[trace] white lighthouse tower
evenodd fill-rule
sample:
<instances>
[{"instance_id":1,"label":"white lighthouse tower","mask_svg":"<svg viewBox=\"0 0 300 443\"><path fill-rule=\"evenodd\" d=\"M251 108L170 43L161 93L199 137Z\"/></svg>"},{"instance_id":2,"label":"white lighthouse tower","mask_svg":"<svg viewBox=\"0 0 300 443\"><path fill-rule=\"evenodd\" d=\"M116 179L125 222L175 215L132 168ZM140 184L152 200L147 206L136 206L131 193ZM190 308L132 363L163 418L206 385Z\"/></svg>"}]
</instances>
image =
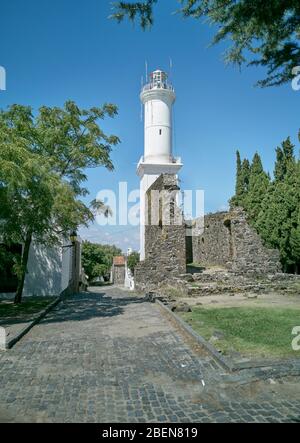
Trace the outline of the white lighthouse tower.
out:
<instances>
[{"instance_id":1,"label":"white lighthouse tower","mask_svg":"<svg viewBox=\"0 0 300 443\"><path fill-rule=\"evenodd\" d=\"M182 166L181 159L173 157L172 150L172 107L176 98L175 92L173 87L168 81L168 77L166 73L160 70L156 70L150 74L150 80L141 90L140 98L144 106L144 155L140 160L137 169L137 173L140 178L140 259L145 260L145 194L148 189L162 173L177 174Z\"/></svg>"}]
</instances>

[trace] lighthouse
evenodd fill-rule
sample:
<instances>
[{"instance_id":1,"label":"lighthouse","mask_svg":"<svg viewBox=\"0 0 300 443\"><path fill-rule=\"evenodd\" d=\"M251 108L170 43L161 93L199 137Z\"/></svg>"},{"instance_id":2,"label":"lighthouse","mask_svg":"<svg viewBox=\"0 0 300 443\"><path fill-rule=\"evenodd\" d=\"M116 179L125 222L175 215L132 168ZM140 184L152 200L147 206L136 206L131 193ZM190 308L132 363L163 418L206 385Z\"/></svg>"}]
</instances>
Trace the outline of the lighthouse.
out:
<instances>
[{"instance_id":1,"label":"lighthouse","mask_svg":"<svg viewBox=\"0 0 300 443\"><path fill-rule=\"evenodd\" d=\"M172 108L176 98L175 91L173 87L168 80L168 76L164 71L156 70L150 74L149 80L142 88L140 96L141 101L144 107L144 154L139 161L137 169L137 173L140 178L140 259L142 262L145 258L145 195L148 189L161 174L177 174L182 167L181 158L174 158L172 150L172 135L173 131L172 124Z\"/></svg>"}]
</instances>

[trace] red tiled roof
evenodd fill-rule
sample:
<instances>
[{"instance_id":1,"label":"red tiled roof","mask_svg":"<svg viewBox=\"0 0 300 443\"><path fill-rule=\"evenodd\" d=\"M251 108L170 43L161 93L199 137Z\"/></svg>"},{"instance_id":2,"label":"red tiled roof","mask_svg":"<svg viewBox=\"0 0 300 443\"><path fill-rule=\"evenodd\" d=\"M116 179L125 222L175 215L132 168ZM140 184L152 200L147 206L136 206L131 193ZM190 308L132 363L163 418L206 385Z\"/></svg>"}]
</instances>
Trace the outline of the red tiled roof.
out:
<instances>
[{"instance_id":1,"label":"red tiled roof","mask_svg":"<svg viewBox=\"0 0 300 443\"><path fill-rule=\"evenodd\" d=\"M123 256L116 256L114 257L113 258L113 264L117 266L125 265L125 257Z\"/></svg>"}]
</instances>

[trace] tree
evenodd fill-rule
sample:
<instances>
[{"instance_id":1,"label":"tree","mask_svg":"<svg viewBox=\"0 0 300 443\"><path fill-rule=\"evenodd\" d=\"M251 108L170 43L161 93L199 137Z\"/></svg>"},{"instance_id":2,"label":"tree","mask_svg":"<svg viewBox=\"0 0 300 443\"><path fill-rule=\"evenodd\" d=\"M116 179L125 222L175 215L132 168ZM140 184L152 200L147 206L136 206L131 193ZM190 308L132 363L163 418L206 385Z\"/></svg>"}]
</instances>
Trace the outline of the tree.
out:
<instances>
[{"instance_id":1,"label":"tree","mask_svg":"<svg viewBox=\"0 0 300 443\"><path fill-rule=\"evenodd\" d=\"M111 104L106 104L101 108L79 109L73 101L67 101L63 108L42 106L39 110L38 115L34 118L32 108L19 105L12 105L7 111L0 111L0 127L9 127L11 134L26 140L26 146L29 152L42 156L48 163L52 171L71 185L76 195L86 195L87 191L81 184L87 179L84 170L88 168L105 167L109 170L113 170L113 165L110 156L113 146L117 145L120 141L118 137L114 135L107 136L100 128L99 122L107 116L112 117L117 116L117 107Z\"/></svg>"},{"instance_id":2,"label":"tree","mask_svg":"<svg viewBox=\"0 0 300 443\"><path fill-rule=\"evenodd\" d=\"M244 207L245 203L245 198L248 192L249 185L250 171L250 165L248 160L244 159L242 163L239 151L237 151L236 154L237 159L236 162L236 179L235 194L230 201L230 206L239 206Z\"/></svg>"},{"instance_id":3,"label":"tree","mask_svg":"<svg viewBox=\"0 0 300 443\"><path fill-rule=\"evenodd\" d=\"M21 258L13 267L18 279L18 285L15 300L16 304L21 302L30 248L33 238L37 242L46 246L51 246L58 242L60 233L67 235L68 230L75 229L80 223L85 225L93 218L93 214L82 202L78 201L70 185L61 181L57 174L50 172L44 161L38 156L17 145L7 146L3 150L0 162L0 187L6 191L2 193L1 205L5 210L0 210L0 216L1 222L0 231L3 243L9 245L16 243L24 244ZM5 209L10 204L9 212Z\"/></svg>"},{"instance_id":4,"label":"tree","mask_svg":"<svg viewBox=\"0 0 300 443\"><path fill-rule=\"evenodd\" d=\"M244 192L244 185L242 175L242 166L241 157L239 151L237 151L236 154L236 183L235 192L236 202L238 205L238 202L241 196L243 196Z\"/></svg>"},{"instance_id":5,"label":"tree","mask_svg":"<svg viewBox=\"0 0 300 443\"><path fill-rule=\"evenodd\" d=\"M268 246L279 249L282 263L285 272L299 272L300 256L300 221L299 217L300 209L300 162L290 169L283 180L274 180L268 194L265 198L262 204L262 209L258 217L256 225L259 233Z\"/></svg>"},{"instance_id":6,"label":"tree","mask_svg":"<svg viewBox=\"0 0 300 443\"><path fill-rule=\"evenodd\" d=\"M295 161L294 150L295 146L290 142L290 136L284 142L283 140L281 147L276 148L276 160L274 173L275 181L284 181L289 170L295 165Z\"/></svg>"},{"instance_id":7,"label":"tree","mask_svg":"<svg viewBox=\"0 0 300 443\"><path fill-rule=\"evenodd\" d=\"M106 105L102 108L93 108L89 110L81 110L72 102L66 102L64 109L41 107L38 114L35 118L31 108L13 104L7 111L0 111L0 146L1 152L0 175L0 220L0 233L5 243L20 243L24 245L20 263L14 267L19 283L15 298L16 304L21 301L30 248L32 239L42 244L49 245L56 243L71 230L75 229L81 224L85 225L94 218L94 211L102 210L106 215L110 211L100 201L93 201L89 209L78 197L87 194L87 190L81 186L86 179L84 168L102 166L112 170L113 166L110 157L111 148L120 141L116 136L106 136L98 125L98 120L105 117L105 115L114 116L118 110L112 105Z\"/></svg>"},{"instance_id":8,"label":"tree","mask_svg":"<svg viewBox=\"0 0 300 443\"><path fill-rule=\"evenodd\" d=\"M109 271L112 265L113 261L113 256L120 255L122 254L122 251L118 248L114 246L97 244L88 241L84 241L82 245L82 263L85 272L88 276L90 282L97 278L106 276Z\"/></svg>"},{"instance_id":9,"label":"tree","mask_svg":"<svg viewBox=\"0 0 300 443\"><path fill-rule=\"evenodd\" d=\"M295 208L295 212L293 214L293 218L290 237L291 250L292 254L292 265L294 265L294 272L299 274L300 272L300 210L299 199L298 201L298 208ZM298 173L298 178L300 174L300 170ZM300 198L299 194L298 193L298 198ZM300 186L300 183L297 184ZM298 165L298 169L300 168Z\"/></svg>"},{"instance_id":10,"label":"tree","mask_svg":"<svg viewBox=\"0 0 300 443\"><path fill-rule=\"evenodd\" d=\"M263 199L264 199L268 191L270 180L269 176L265 172L262 165L261 159L258 153L255 153L251 164L250 171L248 191L245 197L244 206L248 213L250 218L255 226L255 224L259 213L261 211Z\"/></svg>"},{"instance_id":11,"label":"tree","mask_svg":"<svg viewBox=\"0 0 300 443\"><path fill-rule=\"evenodd\" d=\"M294 152L295 147L291 142L289 137L276 150L276 159L274 171L274 178L271 182L269 175L264 171L259 154L255 154L249 171L249 162L245 159L242 163L239 154L237 158L237 179L235 196L231 200L231 204L241 206L246 210L249 221L259 234L267 246L278 249L280 253L281 262L285 272L295 272L299 273L300 269L300 161L296 159Z\"/></svg>"},{"instance_id":12,"label":"tree","mask_svg":"<svg viewBox=\"0 0 300 443\"><path fill-rule=\"evenodd\" d=\"M128 256L127 261L127 265L130 270L132 274L133 275L134 275L134 271L136 266L139 262L140 260L140 256L138 252L134 251Z\"/></svg>"},{"instance_id":13,"label":"tree","mask_svg":"<svg viewBox=\"0 0 300 443\"><path fill-rule=\"evenodd\" d=\"M243 192L242 196L244 197L246 196L248 191L249 191L249 185L251 169L249 160L247 159L243 159L242 166L242 173L241 171L243 187Z\"/></svg>"},{"instance_id":14,"label":"tree","mask_svg":"<svg viewBox=\"0 0 300 443\"><path fill-rule=\"evenodd\" d=\"M300 65L300 5L299 0L274 0L270 1L260 0L179 0L182 6L179 10L183 17L191 17L196 19L207 18L210 24L214 25L218 28L212 43L215 44L221 41L230 39L232 43L225 55L225 62L237 64L241 67L242 64L263 66L267 68L267 77L257 83L262 87L280 85L289 81L293 78L293 69ZM111 17L120 22L126 17L132 20L139 19L141 27L145 29L153 25L153 7L159 0L145 0L135 2L119 1L114 4L114 13Z\"/></svg>"}]
</instances>

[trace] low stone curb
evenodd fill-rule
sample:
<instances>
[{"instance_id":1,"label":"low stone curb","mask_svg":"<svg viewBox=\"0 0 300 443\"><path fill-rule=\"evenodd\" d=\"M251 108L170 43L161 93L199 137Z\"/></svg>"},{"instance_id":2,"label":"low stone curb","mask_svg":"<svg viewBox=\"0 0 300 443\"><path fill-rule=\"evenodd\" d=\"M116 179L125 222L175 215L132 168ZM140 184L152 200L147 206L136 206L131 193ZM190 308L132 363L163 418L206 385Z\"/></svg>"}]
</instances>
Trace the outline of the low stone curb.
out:
<instances>
[{"instance_id":1,"label":"low stone curb","mask_svg":"<svg viewBox=\"0 0 300 443\"><path fill-rule=\"evenodd\" d=\"M244 375L247 375L247 378L257 379L273 377L278 377L290 375L295 376L300 375L300 359L288 360L284 360L276 362L264 361L255 361L251 362L234 363L232 359L224 356L218 352L216 348L201 336L194 331L181 317L176 314L165 304L156 298L155 302L171 317L177 322L182 329L186 332L210 353L218 362L223 368L231 372L242 371ZM232 381L235 381L234 375L231 375Z\"/></svg>"},{"instance_id":2,"label":"low stone curb","mask_svg":"<svg viewBox=\"0 0 300 443\"><path fill-rule=\"evenodd\" d=\"M208 342L201 336L196 333L183 319L176 314L166 305L159 300L155 299L156 303L183 328L186 332L210 353L221 365L224 369L231 371L237 370L230 360L223 356Z\"/></svg>"},{"instance_id":3,"label":"low stone curb","mask_svg":"<svg viewBox=\"0 0 300 443\"><path fill-rule=\"evenodd\" d=\"M35 325L43 318L47 315L47 313L53 309L63 298L63 296L59 296L42 311L26 326L22 329L16 334L13 337L6 341L4 350L12 348L24 335L28 333L31 328Z\"/></svg>"}]
</instances>

